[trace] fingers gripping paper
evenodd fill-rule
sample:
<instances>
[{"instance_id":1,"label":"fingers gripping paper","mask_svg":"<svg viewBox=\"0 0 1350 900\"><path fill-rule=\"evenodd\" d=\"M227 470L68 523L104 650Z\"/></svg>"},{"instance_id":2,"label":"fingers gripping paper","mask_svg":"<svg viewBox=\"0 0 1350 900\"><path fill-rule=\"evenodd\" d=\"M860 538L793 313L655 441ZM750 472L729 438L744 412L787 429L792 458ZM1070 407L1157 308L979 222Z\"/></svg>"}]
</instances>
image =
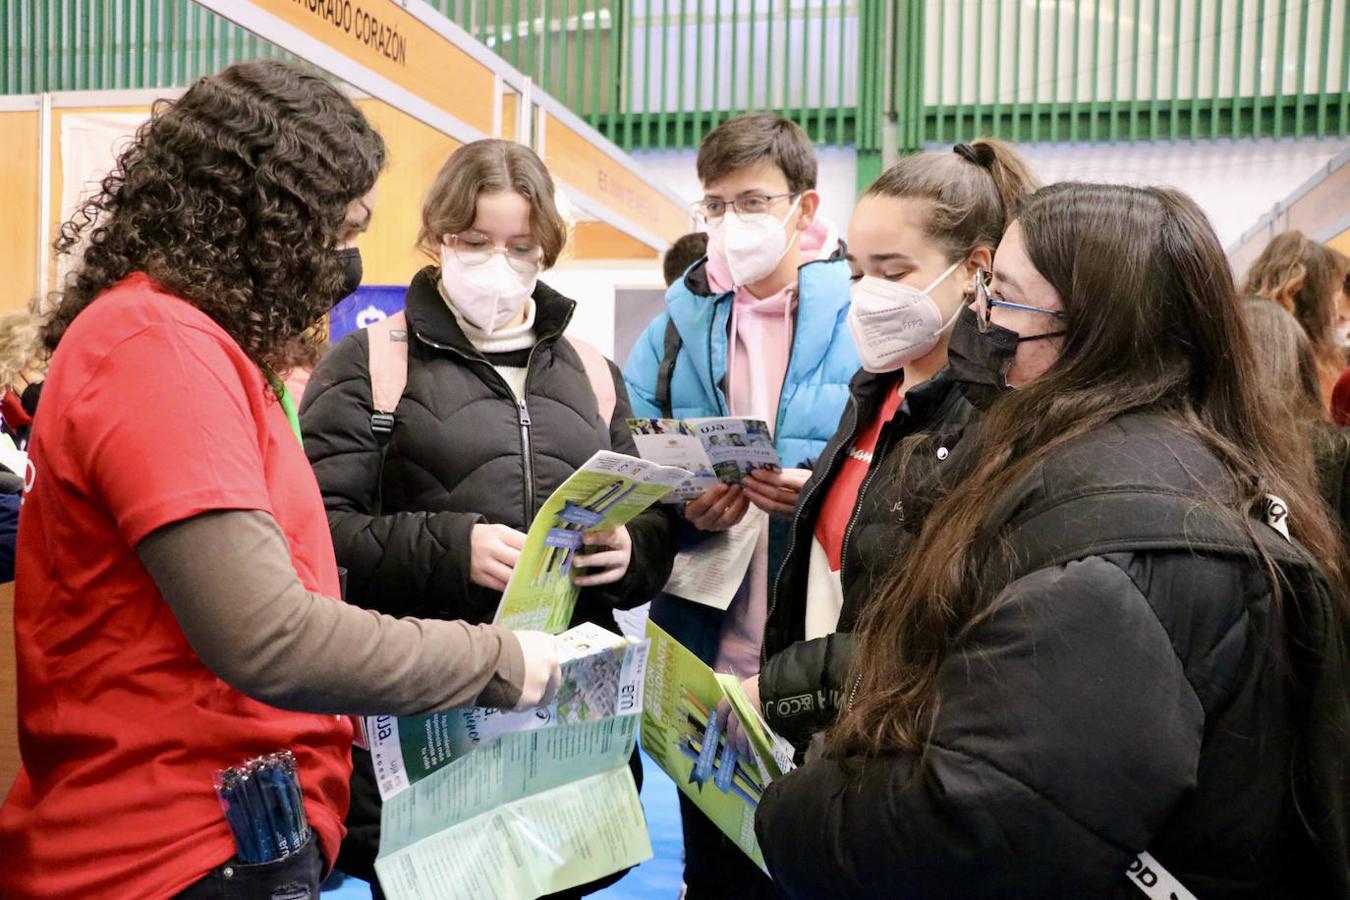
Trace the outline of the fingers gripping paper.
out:
<instances>
[{"instance_id":1,"label":"fingers gripping paper","mask_svg":"<svg viewBox=\"0 0 1350 900\"><path fill-rule=\"evenodd\" d=\"M579 591L572 578L573 565L583 546L584 534L610 530L627 523L689 477L688 472L612 452L598 452L549 497L531 525L524 546L497 611L495 623L515 630L530 629L561 633L571 621Z\"/></svg>"},{"instance_id":2,"label":"fingers gripping paper","mask_svg":"<svg viewBox=\"0 0 1350 900\"><path fill-rule=\"evenodd\" d=\"M636 738L647 646L586 624L561 636L564 684L554 705L524 714L466 709L407 719L368 718L365 723L383 797L381 848L375 867L385 893L393 900L443 900L535 897L576 886L632 866L652 856L642 811L628 763Z\"/></svg>"}]
</instances>

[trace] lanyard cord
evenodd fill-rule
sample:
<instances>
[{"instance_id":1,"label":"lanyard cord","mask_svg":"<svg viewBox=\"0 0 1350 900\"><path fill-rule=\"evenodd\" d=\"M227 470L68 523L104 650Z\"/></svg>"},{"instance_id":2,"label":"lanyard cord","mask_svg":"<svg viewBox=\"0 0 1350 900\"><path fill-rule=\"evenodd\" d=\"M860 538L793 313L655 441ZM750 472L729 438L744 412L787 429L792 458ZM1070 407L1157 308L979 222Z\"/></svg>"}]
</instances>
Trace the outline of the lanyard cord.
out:
<instances>
[{"instance_id":1,"label":"lanyard cord","mask_svg":"<svg viewBox=\"0 0 1350 900\"><path fill-rule=\"evenodd\" d=\"M298 410L294 399L278 376L269 369L264 369L264 373L298 441L303 445L303 440L298 415Z\"/></svg>"}]
</instances>

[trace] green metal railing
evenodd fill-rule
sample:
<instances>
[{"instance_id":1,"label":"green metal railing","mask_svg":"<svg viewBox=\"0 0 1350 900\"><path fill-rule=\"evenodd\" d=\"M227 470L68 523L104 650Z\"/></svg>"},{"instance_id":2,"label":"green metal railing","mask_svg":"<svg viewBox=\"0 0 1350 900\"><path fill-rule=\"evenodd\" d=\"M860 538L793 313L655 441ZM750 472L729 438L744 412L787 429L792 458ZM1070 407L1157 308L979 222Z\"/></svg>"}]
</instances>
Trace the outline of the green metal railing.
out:
<instances>
[{"instance_id":1,"label":"green metal railing","mask_svg":"<svg viewBox=\"0 0 1350 900\"><path fill-rule=\"evenodd\" d=\"M1350 97L1350 23L1346 0L1054 0L1047 2L992 0L977 4L958 0L936 4L935 46L957 60L954 80L943 67L930 67L923 105L897 103L889 110L901 122L904 148L987 133L1018 141L1187 140L1260 137L1346 136L1350 131L1346 100ZM978 21L962 23L959 16L969 7L981 10ZM990 47L995 55L992 70L982 63ZM1011 59L998 59L1004 45L1011 50Z\"/></svg>"},{"instance_id":2,"label":"green metal railing","mask_svg":"<svg viewBox=\"0 0 1350 900\"><path fill-rule=\"evenodd\" d=\"M0 66L0 94L22 94L48 91L175 87L185 85L240 60L286 56L281 50L187 0L96 0L80 3L69 0L0 0L0 44L4 56Z\"/></svg>"},{"instance_id":3,"label":"green metal railing","mask_svg":"<svg viewBox=\"0 0 1350 900\"><path fill-rule=\"evenodd\" d=\"M626 149L691 147L720 122L747 109L773 108L801 123L818 143L855 145L873 169L884 143L899 151L986 134L1022 141L1214 140L1219 138L1337 136L1350 135L1350 0L432 0L438 9ZM0 0L0 93L182 85L240 59L282 55L282 51L184 0Z\"/></svg>"}]
</instances>

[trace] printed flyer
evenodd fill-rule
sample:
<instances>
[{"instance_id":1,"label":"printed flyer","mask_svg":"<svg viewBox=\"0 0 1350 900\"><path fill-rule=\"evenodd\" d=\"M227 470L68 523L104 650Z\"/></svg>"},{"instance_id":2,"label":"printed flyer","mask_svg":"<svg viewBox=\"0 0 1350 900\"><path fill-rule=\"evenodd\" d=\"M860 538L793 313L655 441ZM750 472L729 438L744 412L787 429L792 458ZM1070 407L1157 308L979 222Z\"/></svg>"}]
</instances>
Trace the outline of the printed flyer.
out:
<instances>
[{"instance_id":1,"label":"printed flyer","mask_svg":"<svg viewBox=\"0 0 1350 900\"><path fill-rule=\"evenodd\" d=\"M363 725L381 795L385 801L481 745L505 734L640 713L648 643L634 641L612 633L593 623L585 623L558 636L562 681L555 702L549 706L518 712L481 708L458 709L412 717L366 716Z\"/></svg>"},{"instance_id":2,"label":"printed flyer","mask_svg":"<svg viewBox=\"0 0 1350 900\"><path fill-rule=\"evenodd\" d=\"M587 532L611 530L626 523L691 477L689 471L602 450L563 483L544 504L528 531L525 544L493 622L513 630L543 630L557 635L569 625L580 589L572 583L572 567Z\"/></svg>"},{"instance_id":3,"label":"printed flyer","mask_svg":"<svg viewBox=\"0 0 1350 900\"><path fill-rule=\"evenodd\" d=\"M768 515L753 505L748 507L741 521L726 531L700 534L694 542L682 548L676 556L670 576L664 588L665 592L724 611L729 608L742 584L754 554L761 530L767 526Z\"/></svg>"},{"instance_id":4,"label":"printed flyer","mask_svg":"<svg viewBox=\"0 0 1350 900\"><path fill-rule=\"evenodd\" d=\"M688 500L720 482L738 484L754 470L780 471L782 467L768 425L762 420L728 417L681 419L629 419L628 424L641 457L659 464L687 469L693 475L672 493L673 499Z\"/></svg>"},{"instance_id":5,"label":"printed flyer","mask_svg":"<svg viewBox=\"0 0 1350 900\"><path fill-rule=\"evenodd\" d=\"M410 718L369 717L365 720L382 795L381 844L375 867L382 887L391 900L530 899L591 881L641 862L653 853L630 766L642 706L647 645L587 623L560 635L563 681L556 703L542 710L514 713L464 709Z\"/></svg>"},{"instance_id":6,"label":"printed flyer","mask_svg":"<svg viewBox=\"0 0 1350 900\"><path fill-rule=\"evenodd\" d=\"M762 868L765 864L754 834L754 815L766 785L791 768L791 748L773 734L755 712L734 676L719 676L654 623L647 623L650 646L641 734L641 746L723 833ZM742 716L753 751L748 758L740 756L724 739L725 719L717 710L724 699Z\"/></svg>"},{"instance_id":7,"label":"printed flyer","mask_svg":"<svg viewBox=\"0 0 1350 900\"><path fill-rule=\"evenodd\" d=\"M380 852L375 865L382 889L391 900L524 900L576 886L643 862L652 851L639 798L628 763L636 737L638 716L632 714L501 735L385 801L382 812Z\"/></svg>"}]
</instances>

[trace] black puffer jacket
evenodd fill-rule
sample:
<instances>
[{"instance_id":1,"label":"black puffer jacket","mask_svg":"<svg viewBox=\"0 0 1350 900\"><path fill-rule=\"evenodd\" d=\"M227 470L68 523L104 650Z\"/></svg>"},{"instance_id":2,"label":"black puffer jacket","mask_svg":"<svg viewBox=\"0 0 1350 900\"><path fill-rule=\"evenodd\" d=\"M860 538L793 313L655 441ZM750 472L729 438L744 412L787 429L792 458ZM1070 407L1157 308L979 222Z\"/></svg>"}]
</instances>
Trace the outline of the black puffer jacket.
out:
<instances>
[{"instance_id":1,"label":"black puffer jacket","mask_svg":"<svg viewBox=\"0 0 1350 900\"><path fill-rule=\"evenodd\" d=\"M304 442L324 498L339 565L347 569L347 600L389 614L488 622L495 614L501 594L470 582L470 531L478 523L504 524L524 531L548 496L599 449L637 454L625 421L632 415L623 380L611 363L618 399L610 422L600 422L597 401L579 356L561 337L576 304L541 283L535 291L537 345L529 354L524 403L518 403L505 381L467 339L437 291L438 271L430 266L415 277L405 298L409 336L407 385L397 410L386 458L372 428L367 332L351 334L328 353L309 381L300 413ZM625 578L612 586L582 590L573 622L592 621L616 631L612 610L646 603L667 581L675 552L670 523L665 512L652 508L628 523L633 558ZM356 748L347 836L338 863L344 870L370 881L379 840L380 802L369 754ZM577 897L621 876L570 892ZM642 777L635 751L632 763L639 785Z\"/></svg>"},{"instance_id":2,"label":"black puffer jacket","mask_svg":"<svg viewBox=\"0 0 1350 900\"><path fill-rule=\"evenodd\" d=\"M852 652L852 633L860 615L908 544L916 536L928 509L940 494L948 468L957 465L955 449L967 424L979 413L949 370L944 370L933 379L907 392L899 411L881 431L844 539L840 576L845 596L836 633L808 641L804 639L809 568L813 534L827 492L859 433L876 418L886 397L898 386L901 375L859 372L850 383L850 398L837 432L828 444L804 489L793 520L788 550L774 583L765 630L759 692L767 722L779 733L800 746L833 721ZM902 452L902 441L914 436L913 447Z\"/></svg>"},{"instance_id":3,"label":"black puffer jacket","mask_svg":"<svg viewBox=\"0 0 1350 900\"><path fill-rule=\"evenodd\" d=\"M631 414L623 379L613 367L618 400L610 423L600 423L596 399L576 351L561 337L576 304L541 283L535 291L537 346L530 355L525 403L518 404L506 382L469 342L437 291L437 270L430 266L415 277L406 296L409 337L408 378L382 468L381 446L372 430L367 335L364 329L348 336L327 355L310 380L300 412L305 448L323 493L339 565L347 568L348 601L390 614L491 621L501 594L470 582L470 531L475 524L497 522L525 532L538 509L556 488L599 449L637 455L625 421ZM636 606L650 599L667 580L673 556L669 518L659 510L648 510L627 526L633 541L633 561L624 580L608 588L582 591L576 621L593 620L613 631L612 609Z\"/></svg>"},{"instance_id":4,"label":"black puffer jacket","mask_svg":"<svg viewBox=\"0 0 1350 900\"><path fill-rule=\"evenodd\" d=\"M1314 605L1286 595L1283 616L1255 555L1166 549L1074 554L1158 494L1172 495L1177 515L1172 544L1190 544L1192 522L1229 480L1224 468L1202 444L1158 417L1133 416L1106 425L1056 452L1018 491L999 499L994 521L1010 523L1004 534L1032 534L1056 562L1004 583L987 617L964 634L939 673L939 710L924 757L902 752L881 758L813 761L768 787L756 817L757 835L775 881L792 897L1129 898L1140 896L1124 874L1134 855L1146 849L1194 894L1205 899L1344 897L1345 887L1315 856L1295 809L1291 788L1296 746L1319 756L1323 777L1315 790L1300 789L1300 800L1316 819L1330 807L1343 827L1345 815L1345 700L1343 625L1314 630L1309 623L1331 619L1325 592ZM1332 711L1325 719L1305 715L1289 684L1289 655L1308 645L1323 648L1330 661L1316 709ZM1069 500L1096 503L1089 516L1059 517ZM1306 556L1268 531L1260 539L1306 561ZM1333 846L1345 858L1343 829ZM1156 516L1141 516L1143 527L1156 527Z\"/></svg>"}]
</instances>

